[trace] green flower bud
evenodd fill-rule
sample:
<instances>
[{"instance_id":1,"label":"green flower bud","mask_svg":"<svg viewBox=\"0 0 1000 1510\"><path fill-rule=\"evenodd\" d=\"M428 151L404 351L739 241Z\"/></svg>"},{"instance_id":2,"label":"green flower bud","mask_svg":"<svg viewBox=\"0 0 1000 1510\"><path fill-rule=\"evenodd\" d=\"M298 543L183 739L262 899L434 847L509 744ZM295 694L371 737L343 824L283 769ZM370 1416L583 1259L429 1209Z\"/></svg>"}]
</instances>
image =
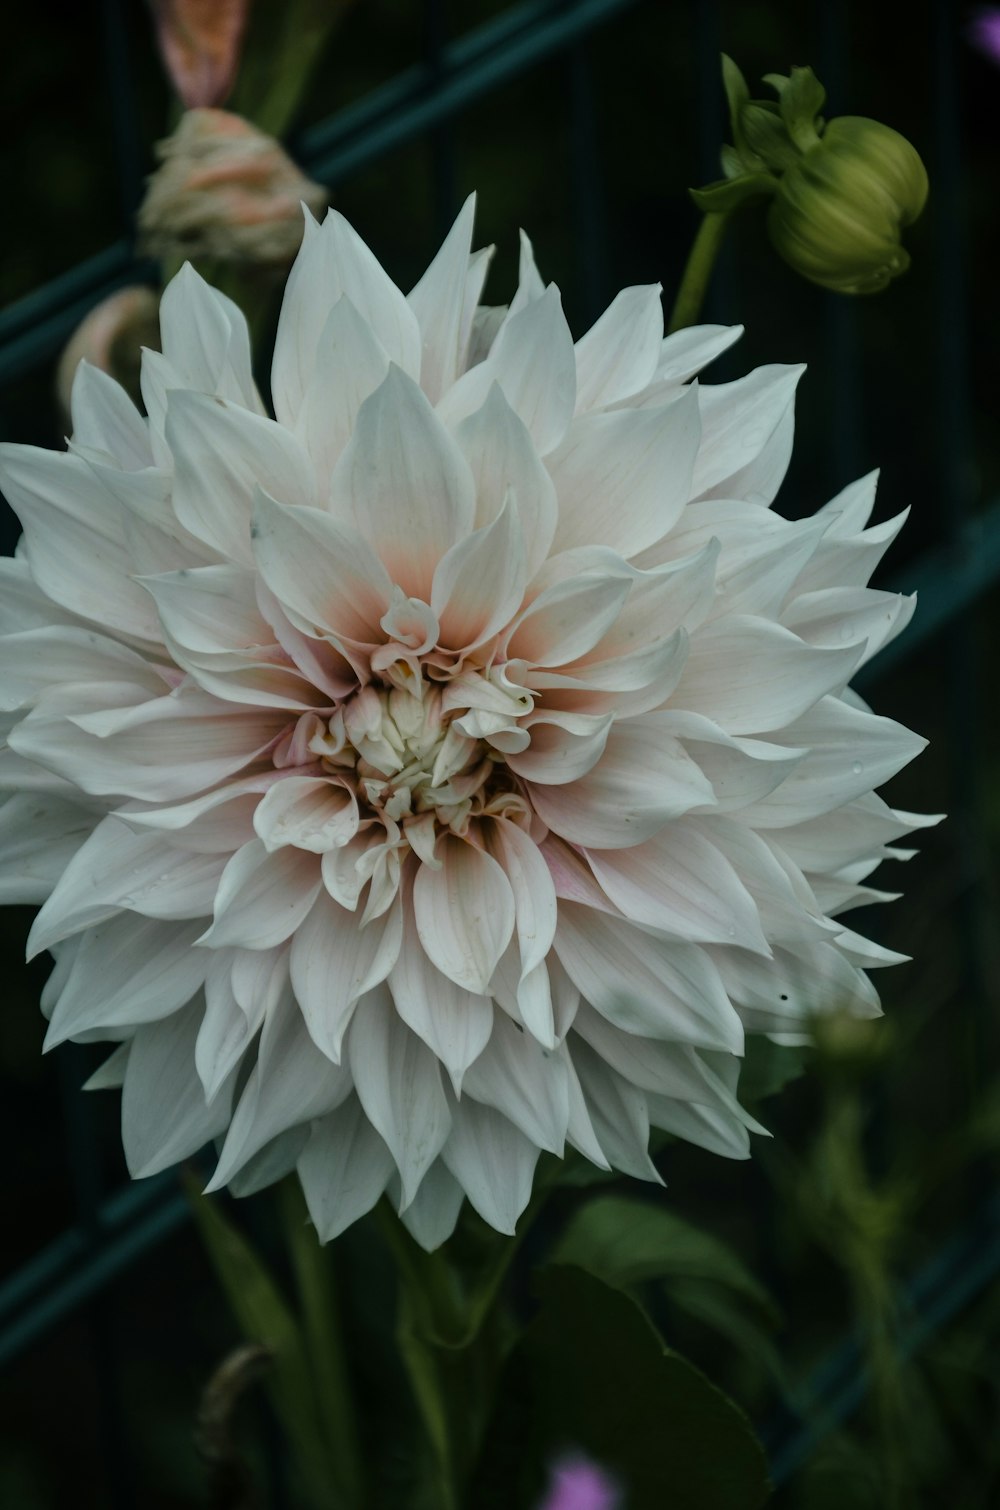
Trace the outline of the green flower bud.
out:
<instances>
[{"instance_id":1,"label":"green flower bud","mask_svg":"<svg viewBox=\"0 0 1000 1510\"><path fill-rule=\"evenodd\" d=\"M858 117L839 117L829 122L816 144L782 173L768 212L769 233L776 250L795 270L811 281L839 293L858 294L878 292L909 266L909 256L901 244L901 230L919 216L927 199L928 183L922 160L908 141L897 132L876 121Z\"/></svg>"},{"instance_id":2,"label":"green flower bud","mask_svg":"<svg viewBox=\"0 0 1000 1510\"><path fill-rule=\"evenodd\" d=\"M839 117L827 123L820 113L825 102L825 89L809 67L793 67L788 75L765 75L778 100L752 100L742 73L731 59L723 55L723 80L729 106L733 143L722 148L723 179L689 192L702 213L728 216L750 204L769 200L768 223L773 245L786 262L808 280L843 294L878 292L909 266L909 257L901 244L901 230L920 215L928 194L927 174L916 150L900 134L876 121L858 117Z\"/></svg>"}]
</instances>

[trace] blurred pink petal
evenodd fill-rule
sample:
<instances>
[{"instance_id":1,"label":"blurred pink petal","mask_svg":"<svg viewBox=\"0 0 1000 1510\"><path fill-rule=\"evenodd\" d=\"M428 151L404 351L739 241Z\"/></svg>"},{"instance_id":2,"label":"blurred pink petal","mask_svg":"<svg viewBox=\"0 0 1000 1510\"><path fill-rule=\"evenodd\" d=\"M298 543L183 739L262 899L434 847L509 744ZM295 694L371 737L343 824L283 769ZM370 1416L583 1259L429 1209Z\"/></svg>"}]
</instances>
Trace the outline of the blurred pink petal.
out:
<instances>
[{"instance_id":1,"label":"blurred pink petal","mask_svg":"<svg viewBox=\"0 0 1000 1510\"><path fill-rule=\"evenodd\" d=\"M579 1457L565 1460L554 1467L550 1492L540 1510L616 1510L622 1503L617 1487L601 1468L586 1459Z\"/></svg>"},{"instance_id":2,"label":"blurred pink petal","mask_svg":"<svg viewBox=\"0 0 1000 1510\"><path fill-rule=\"evenodd\" d=\"M222 105L234 85L250 0L153 0L154 19L161 56L174 87L186 107Z\"/></svg>"},{"instance_id":3,"label":"blurred pink petal","mask_svg":"<svg viewBox=\"0 0 1000 1510\"><path fill-rule=\"evenodd\" d=\"M1000 62L1000 7L985 7L976 12L968 24L967 31L968 38L978 49L995 62Z\"/></svg>"},{"instance_id":4,"label":"blurred pink petal","mask_svg":"<svg viewBox=\"0 0 1000 1510\"><path fill-rule=\"evenodd\" d=\"M281 265L292 260L303 238L303 202L317 213L327 204L327 190L306 178L276 141L236 114L216 109L199 108L185 111L173 135L156 146L161 165L152 177L137 220L146 250L157 256L213 257L228 262Z\"/></svg>"},{"instance_id":5,"label":"blurred pink petal","mask_svg":"<svg viewBox=\"0 0 1000 1510\"><path fill-rule=\"evenodd\" d=\"M158 293L149 287L133 285L118 290L93 308L77 328L64 349L57 368L56 381L57 397L64 413L69 416L73 384L80 361L84 360L120 381L130 393L139 392L139 368L142 347L159 348Z\"/></svg>"}]
</instances>

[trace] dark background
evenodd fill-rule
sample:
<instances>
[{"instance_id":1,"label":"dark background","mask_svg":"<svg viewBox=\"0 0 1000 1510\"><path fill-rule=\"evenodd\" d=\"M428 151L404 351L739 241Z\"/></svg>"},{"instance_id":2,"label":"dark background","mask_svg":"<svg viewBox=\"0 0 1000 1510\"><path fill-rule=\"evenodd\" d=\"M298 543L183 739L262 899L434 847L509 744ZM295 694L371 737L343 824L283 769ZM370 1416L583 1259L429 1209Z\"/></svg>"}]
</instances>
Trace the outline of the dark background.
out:
<instances>
[{"instance_id":1,"label":"dark background","mask_svg":"<svg viewBox=\"0 0 1000 1510\"><path fill-rule=\"evenodd\" d=\"M995 1187L998 983L993 855L1000 813L995 732L997 616L991 593L963 603L970 570L1000 557L991 506L1000 491L994 372L1000 316L998 180L1000 176L1000 69L965 40L966 8L943 4L672 3L637 0L573 46L469 105L452 121L335 183L334 199L404 289L417 279L466 192L479 187L478 241L500 245L487 295L495 303L512 293L518 224L530 231L542 273L560 283L573 329L580 333L623 284L662 280L669 301L698 221L684 189L713 178L724 128L715 58L724 46L754 86L763 73L811 62L828 87L828 114L870 114L905 133L925 158L932 182L928 211L907 237L913 269L883 295L855 302L825 294L788 272L752 215L737 223L720 265L705 318L746 324L746 337L709 375L729 379L762 362L804 362L795 456L777 507L805 515L856 476L880 464L879 520L909 506L912 515L879 580L908 590L919 581L930 612L956 610L869 687L874 706L930 737L930 749L888 789L895 805L954 816L921 839L921 856L882 884L906 886L906 899L869 922L877 938L918 961L880 976L888 1020L856 1066L820 1066L762 1113L777 1136L754 1163L731 1166L691 1148L669 1150L665 1166L676 1208L730 1239L777 1296L786 1318L773 1340L791 1376L801 1381L848 1336L861 1304L838 1244L836 1199L816 1213L806 1196L824 1182L823 1116L849 1101L863 1128L858 1186L888 1225L883 1254L902 1329L929 1316L904 1377L914 1407L907 1504L977 1507L999 1502L997 1420L998 1250ZM191 1230L179 1216L167 1235L11 1360L0 1378L0 1503L22 1506L188 1506L203 1502L190 1425L202 1379L235 1338ZM145 5L92 3L72 13L19 5L5 16L0 165L8 227L0 260L0 306L21 298L123 235L135 200L126 160L144 174L176 108L157 59ZM21 965L28 913L10 908L0 916L5 988L0 1023L0 1145L7 1153L6 1227L0 1274L13 1274L123 1183L115 1096L76 1093L95 1056L70 1044L43 1061L37 1001L47 964ZM366 0L348 13L320 65L290 139L293 153L315 125L427 56L429 20L450 40L512 7L483 0L432 7L396 0ZM863 1405L832 1432L816 1432L775 1503L796 1507L883 1504L880 1424ZM777 1461L800 1438L775 1384L715 1329L678 1312L672 1318L679 1344L751 1411ZM52 350L0 390L0 438L60 445ZM129 128L124 157L108 81L108 19L126 64L115 73ZM928 1263L944 1264L930 1300L905 1297ZM5 513L0 544L11 550L18 527ZM261 1201L248 1203L249 1221L268 1223Z\"/></svg>"}]
</instances>

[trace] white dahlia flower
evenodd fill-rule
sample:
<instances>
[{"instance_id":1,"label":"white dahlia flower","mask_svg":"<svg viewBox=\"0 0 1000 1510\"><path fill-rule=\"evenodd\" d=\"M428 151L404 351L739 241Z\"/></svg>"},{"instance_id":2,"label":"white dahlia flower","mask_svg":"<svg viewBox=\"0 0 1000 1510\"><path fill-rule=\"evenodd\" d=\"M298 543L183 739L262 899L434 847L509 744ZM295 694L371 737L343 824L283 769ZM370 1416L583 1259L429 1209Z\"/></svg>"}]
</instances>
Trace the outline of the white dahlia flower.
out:
<instances>
[{"instance_id":1,"label":"white dahlia flower","mask_svg":"<svg viewBox=\"0 0 1000 1510\"><path fill-rule=\"evenodd\" d=\"M233 304L185 267L162 297L162 353L144 353L145 419L106 374L80 366L67 454L4 445L1 482L25 529L17 557L3 562L1 690L10 728L0 759L3 899L42 903L29 943L57 960L44 998L49 1038L119 1042L94 1084L123 1086L123 1142L132 1174L149 1175L217 1140L215 1185L247 1192L297 1168L320 1236L329 1240L388 1192L418 1240L430 1248L451 1232L464 1195L493 1226L509 1232L528 1199L538 1152L573 1147L598 1165L656 1180L647 1149L651 1125L730 1157L746 1156L750 1123L735 1095L745 1033L802 1034L815 1012L878 1013L865 968L895 959L842 924L841 912L883 897L864 884L893 841L923 821L891 811L872 791L920 750L923 740L869 710L846 686L852 673L908 620L911 601L863 586L899 525L867 527L875 478L855 483L811 519L789 523L769 508L789 460L798 367L771 366L719 387L688 382L741 332L709 325L664 338L658 287L628 288L574 345L555 285L544 286L524 241L518 290L509 309L479 305L490 252L471 253L471 200L424 277L405 298L341 215L310 221L285 294L274 354L272 419L253 384L246 322Z\"/></svg>"}]
</instances>

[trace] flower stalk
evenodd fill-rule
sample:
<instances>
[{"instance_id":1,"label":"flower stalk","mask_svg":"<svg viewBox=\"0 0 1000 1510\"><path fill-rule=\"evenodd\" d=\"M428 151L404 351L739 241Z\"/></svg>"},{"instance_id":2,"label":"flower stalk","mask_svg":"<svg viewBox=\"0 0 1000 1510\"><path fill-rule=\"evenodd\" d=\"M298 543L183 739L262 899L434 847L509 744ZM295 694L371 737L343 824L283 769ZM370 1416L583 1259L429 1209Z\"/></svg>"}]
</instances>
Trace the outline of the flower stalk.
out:
<instances>
[{"instance_id":1,"label":"flower stalk","mask_svg":"<svg viewBox=\"0 0 1000 1510\"><path fill-rule=\"evenodd\" d=\"M731 216L731 211L707 212L700 225L686 263L668 323L668 335L697 323L726 230Z\"/></svg>"}]
</instances>

